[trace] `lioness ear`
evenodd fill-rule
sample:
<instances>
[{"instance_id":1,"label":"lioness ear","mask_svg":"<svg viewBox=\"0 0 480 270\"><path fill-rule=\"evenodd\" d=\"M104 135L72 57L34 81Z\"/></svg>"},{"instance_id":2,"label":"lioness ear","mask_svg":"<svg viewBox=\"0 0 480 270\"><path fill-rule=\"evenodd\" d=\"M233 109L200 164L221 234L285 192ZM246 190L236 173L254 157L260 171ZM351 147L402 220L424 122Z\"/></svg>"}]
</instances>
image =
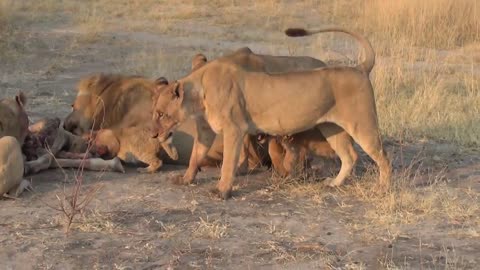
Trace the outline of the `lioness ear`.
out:
<instances>
[{"instance_id":1,"label":"lioness ear","mask_svg":"<svg viewBox=\"0 0 480 270\"><path fill-rule=\"evenodd\" d=\"M155 80L155 84L158 85L168 85L168 81L165 77L161 76L163 77L160 77Z\"/></svg>"},{"instance_id":2,"label":"lioness ear","mask_svg":"<svg viewBox=\"0 0 480 270\"><path fill-rule=\"evenodd\" d=\"M22 107L26 106L27 98L24 93L20 91L15 97L16 102Z\"/></svg>"},{"instance_id":3,"label":"lioness ear","mask_svg":"<svg viewBox=\"0 0 480 270\"><path fill-rule=\"evenodd\" d=\"M191 71L195 71L197 69L201 67L207 63L207 59L205 55L200 53L199 53L195 55L192 60L192 66Z\"/></svg>"},{"instance_id":4,"label":"lioness ear","mask_svg":"<svg viewBox=\"0 0 480 270\"><path fill-rule=\"evenodd\" d=\"M183 99L184 91L183 83L177 82L176 83L174 87L173 92L174 97L179 99Z\"/></svg>"}]
</instances>

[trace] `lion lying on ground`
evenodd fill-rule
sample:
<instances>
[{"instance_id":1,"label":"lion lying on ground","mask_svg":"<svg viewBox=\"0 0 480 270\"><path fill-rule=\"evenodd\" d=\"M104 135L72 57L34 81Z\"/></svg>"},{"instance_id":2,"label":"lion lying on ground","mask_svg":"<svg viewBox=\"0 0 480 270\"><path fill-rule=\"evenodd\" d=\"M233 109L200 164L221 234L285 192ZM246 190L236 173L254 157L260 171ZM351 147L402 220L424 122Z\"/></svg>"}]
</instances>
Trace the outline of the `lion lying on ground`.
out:
<instances>
[{"instance_id":1,"label":"lion lying on ground","mask_svg":"<svg viewBox=\"0 0 480 270\"><path fill-rule=\"evenodd\" d=\"M287 139L285 138L268 136L265 138L268 142L268 151L273 167L281 176L285 176L293 172L295 174L298 170L306 167L307 154L313 154L319 156L331 158L336 156L334 151L318 129L313 129L292 135ZM322 61L308 57L275 56L254 54L248 47L245 47L223 57L249 71L264 71L270 73L279 73L293 71L311 70L320 67L326 66ZM334 124L327 123L323 124L324 128L330 130L335 129L338 131L336 136L344 141L349 141L350 137L347 133L339 128L336 128ZM201 54L196 54L192 61L192 71L199 68L207 63L207 59L205 55ZM357 155L351 143L349 149L352 153L355 160ZM241 161L244 149L239 156Z\"/></svg>"},{"instance_id":2,"label":"lion lying on ground","mask_svg":"<svg viewBox=\"0 0 480 270\"><path fill-rule=\"evenodd\" d=\"M380 173L377 188L384 191L390 185L391 165L383 149L378 128L375 100L369 74L375 63L375 57L373 49L368 41L358 34L339 28L328 28L309 32L303 30L305 34L336 31L348 33L358 39L366 49L365 61L356 67L324 67L309 71L274 74L248 71L226 59L221 57L197 69L189 75L166 87L160 92L152 118L160 139L164 139L186 119L190 117L195 118L199 133L192 153L191 162L181 182L188 184L194 180L198 170L198 163L194 160L203 160L217 134L223 133L224 143L223 164L217 190L224 199L230 197L244 135L264 133L276 136L291 135L317 127L329 141L336 137L319 124L326 123L333 123L347 132L379 166ZM332 141L331 145L342 161L342 168L334 182L342 182L354 166L347 161L352 159L346 145ZM302 31L287 30L291 35Z\"/></svg>"},{"instance_id":3,"label":"lion lying on ground","mask_svg":"<svg viewBox=\"0 0 480 270\"><path fill-rule=\"evenodd\" d=\"M91 76L80 81L77 88L78 94L72 106L72 111L65 119L64 128L76 135L83 136L91 136L97 144L107 147L108 151L105 155L111 158L116 156L125 161L129 161L133 158L147 164L148 168L138 168L138 171L143 173L156 171L162 166L162 162L159 158L159 153L163 149L173 161L178 158L177 151L169 139L162 143L150 137L151 129L147 119L151 119L152 92L157 83L138 76L127 76L98 74Z\"/></svg>"}]
</instances>

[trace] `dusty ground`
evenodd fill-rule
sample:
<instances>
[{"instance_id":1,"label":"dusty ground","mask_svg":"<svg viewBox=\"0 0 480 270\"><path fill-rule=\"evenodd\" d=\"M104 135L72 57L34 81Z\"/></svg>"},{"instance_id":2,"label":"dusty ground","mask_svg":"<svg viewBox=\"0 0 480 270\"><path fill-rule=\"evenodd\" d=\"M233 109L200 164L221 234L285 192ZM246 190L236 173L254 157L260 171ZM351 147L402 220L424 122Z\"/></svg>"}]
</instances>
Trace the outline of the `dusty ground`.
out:
<instances>
[{"instance_id":1,"label":"dusty ground","mask_svg":"<svg viewBox=\"0 0 480 270\"><path fill-rule=\"evenodd\" d=\"M363 155L357 166L356 175L345 187L335 190L322 188L321 180L336 173L339 168L338 162L316 160L314 177L291 180L273 178L270 172L263 170L238 178L233 200L219 201L208 192L219 176L219 170L213 168L199 174L199 184L186 187L175 186L169 182L170 174L183 173L184 167L165 166L162 171L152 175L140 175L130 166L125 174L84 172L85 189L103 184L86 210L76 217L68 237L64 232L65 217L55 209L59 204L57 198L70 193L75 171L50 170L31 177L36 191L24 193L19 200L0 200L0 269L322 269L476 269L480 263L480 152L475 144L425 139L421 136L406 141L390 136L384 140L395 167L394 187L391 193L381 196L371 193L376 174L368 157ZM96 9L63 9L52 5L39 8L41 16L27 18L32 10L19 8L13 36L4 47L0 81L0 97L10 96L23 89L30 98L29 113L34 121L45 116L66 116L75 95L74 87L79 78L95 72L117 72L175 79L187 73L191 56L200 51L211 57L246 45L259 52L281 54L303 54L330 60L338 56L331 50L341 48L350 52L352 42L337 41L335 48L316 45L317 40L286 41L281 32L285 24L274 21L282 12L264 17L267 23L248 28L256 16L247 14L242 19L242 7L231 9L236 27L230 27L227 19L205 9L184 9L172 19L171 14L179 6L163 5L144 12L159 12L155 17L125 17L121 8L108 21L95 13ZM318 25L316 10L308 10L301 16L293 17L292 22ZM470 59L473 54L460 50L444 50L458 59ZM456 70L469 69L469 64L453 61L451 68ZM472 74L479 74L477 65L471 68ZM379 64L392 59L379 57ZM139 9L139 4L124 8ZM275 9L275 1L269 1L270 5ZM479 119L472 119L473 126Z\"/></svg>"}]
</instances>

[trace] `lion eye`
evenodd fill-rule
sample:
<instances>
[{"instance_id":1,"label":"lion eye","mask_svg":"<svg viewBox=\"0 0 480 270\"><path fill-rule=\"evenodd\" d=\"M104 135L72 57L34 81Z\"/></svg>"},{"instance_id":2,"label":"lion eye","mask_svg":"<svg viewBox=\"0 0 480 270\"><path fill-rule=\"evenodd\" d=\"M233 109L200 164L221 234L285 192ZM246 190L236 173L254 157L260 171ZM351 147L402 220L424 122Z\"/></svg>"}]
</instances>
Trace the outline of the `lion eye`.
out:
<instances>
[{"instance_id":1,"label":"lion eye","mask_svg":"<svg viewBox=\"0 0 480 270\"><path fill-rule=\"evenodd\" d=\"M165 114L161 112L155 112L153 116L153 118L154 120L161 119L165 116Z\"/></svg>"}]
</instances>

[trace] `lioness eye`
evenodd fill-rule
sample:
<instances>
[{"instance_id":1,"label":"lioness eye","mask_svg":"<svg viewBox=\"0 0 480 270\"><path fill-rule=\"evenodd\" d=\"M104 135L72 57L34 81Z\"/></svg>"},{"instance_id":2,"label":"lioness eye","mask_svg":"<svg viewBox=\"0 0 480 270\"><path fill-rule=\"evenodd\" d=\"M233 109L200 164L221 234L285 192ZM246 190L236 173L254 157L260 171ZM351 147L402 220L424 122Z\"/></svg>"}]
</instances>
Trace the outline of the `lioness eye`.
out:
<instances>
[{"instance_id":1,"label":"lioness eye","mask_svg":"<svg viewBox=\"0 0 480 270\"><path fill-rule=\"evenodd\" d=\"M162 118L164 115L164 113L159 113L159 117Z\"/></svg>"}]
</instances>

